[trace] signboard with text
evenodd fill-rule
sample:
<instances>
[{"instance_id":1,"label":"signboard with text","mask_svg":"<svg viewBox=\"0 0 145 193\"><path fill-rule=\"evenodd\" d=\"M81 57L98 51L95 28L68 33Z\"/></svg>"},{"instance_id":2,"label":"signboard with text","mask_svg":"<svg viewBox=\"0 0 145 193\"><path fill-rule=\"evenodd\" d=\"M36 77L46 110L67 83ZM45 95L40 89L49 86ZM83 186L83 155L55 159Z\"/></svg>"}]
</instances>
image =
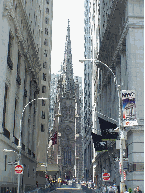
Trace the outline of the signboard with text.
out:
<instances>
[{"instance_id":1,"label":"signboard with text","mask_svg":"<svg viewBox=\"0 0 145 193\"><path fill-rule=\"evenodd\" d=\"M135 98L135 91L133 90L122 90L122 102L123 118L123 126L125 127L129 126L138 125L136 118L136 114L135 107L136 109Z\"/></svg>"}]
</instances>

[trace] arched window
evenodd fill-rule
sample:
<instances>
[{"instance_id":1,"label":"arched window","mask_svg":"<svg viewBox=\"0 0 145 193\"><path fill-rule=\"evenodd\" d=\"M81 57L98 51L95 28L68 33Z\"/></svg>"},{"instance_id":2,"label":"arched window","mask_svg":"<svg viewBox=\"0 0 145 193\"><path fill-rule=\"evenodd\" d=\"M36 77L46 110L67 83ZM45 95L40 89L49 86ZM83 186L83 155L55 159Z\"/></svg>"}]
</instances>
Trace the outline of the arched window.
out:
<instances>
[{"instance_id":1,"label":"arched window","mask_svg":"<svg viewBox=\"0 0 145 193\"><path fill-rule=\"evenodd\" d=\"M42 93L45 93L46 91L46 86L42 86Z\"/></svg>"}]
</instances>

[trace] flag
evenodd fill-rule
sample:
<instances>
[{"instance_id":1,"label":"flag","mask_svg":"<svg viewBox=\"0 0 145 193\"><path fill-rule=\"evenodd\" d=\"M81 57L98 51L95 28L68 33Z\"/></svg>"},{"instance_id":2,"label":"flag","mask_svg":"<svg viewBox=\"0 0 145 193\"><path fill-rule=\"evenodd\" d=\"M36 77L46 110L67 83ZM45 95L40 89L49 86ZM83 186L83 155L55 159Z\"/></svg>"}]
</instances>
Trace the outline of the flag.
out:
<instances>
[{"instance_id":1,"label":"flag","mask_svg":"<svg viewBox=\"0 0 145 193\"><path fill-rule=\"evenodd\" d=\"M52 146L53 145L57 144L57 130L51 138L52 142Z\"/></svg>"},{"instance_id":2,"label":"flag","mask_svg":"<svg viewBox=\"0 0 145 193\"><path fill-rule=\"evenodd\" d=\"M95 151L99 152L102 151L107 151L108 150L107 147L107 141L102 141L102 136L96 134L92 132L91 133L94 145Z\"/></svg>"}]
</instances>

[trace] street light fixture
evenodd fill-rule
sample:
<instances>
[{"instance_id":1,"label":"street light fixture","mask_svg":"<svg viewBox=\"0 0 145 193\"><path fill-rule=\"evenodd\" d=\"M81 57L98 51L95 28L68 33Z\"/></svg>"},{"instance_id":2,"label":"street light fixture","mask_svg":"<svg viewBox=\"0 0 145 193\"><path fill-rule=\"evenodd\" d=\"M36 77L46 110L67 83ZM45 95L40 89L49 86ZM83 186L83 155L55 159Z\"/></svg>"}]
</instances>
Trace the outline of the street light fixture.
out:
<instances>
[{"instance_id":1,"label":"street light fixture","mask_svg":"<svg viewBox=\"0 0 145 193\"><path fill-rule=\"evenodd\" d=\"M124 191L125 187L124 181L123 166L123 142L124 138L123 125L121 119L122 121L121 117L122 119L121 114L121 102L120 97L121 99L121 92L120 94L121 90L120 85L118 85L117 80L117 79L111 68L108 68L110 67L106 64L98 60L94 59L85 59L83 60L79 60L79 62L84 63L82 62L89 61L95 61L97 65L98 64L102 64L103 65L113 74L114 78L115 85L117 86L118 95L119 105L118 107L119 111L119 131L121 135L120 136L120 156L121 172L121 177L120 188L120 192L123 193L125 190Z\"/></svg>"},{"instance_id":2,"label":"street light fixture","mask_svg":"<svg viewBox=\"0 0 145 193\"><path fill-rule=\"evenodd\" d=\"M18 157L18 165L20 165L21 157L21 134L22 130L21 132L22 128L21 126L23 115L23 114L27 106L31 103L37 99L34 99L32 100L26 105L25 106L22 112L22 118L20 120L20 130L19 143L17 147L18 151L18 154L16 151L12 150L3 149L4 152L13 152L17 153ZM18 174L18 193L20 193L20 174ZM39 100L46 100L49 98L45 98L41 97L43 98L36 98ZM47 169L47 162L45 166Z\"/></svg>"}]
</instances>

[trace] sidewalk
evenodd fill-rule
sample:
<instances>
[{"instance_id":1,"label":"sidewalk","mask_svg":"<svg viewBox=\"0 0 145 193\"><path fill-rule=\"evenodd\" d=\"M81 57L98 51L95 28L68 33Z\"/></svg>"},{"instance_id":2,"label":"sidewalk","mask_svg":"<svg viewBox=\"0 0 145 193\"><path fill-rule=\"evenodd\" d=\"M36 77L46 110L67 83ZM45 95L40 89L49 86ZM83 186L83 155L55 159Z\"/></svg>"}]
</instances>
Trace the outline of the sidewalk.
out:
<instances>
[{"instance_id":1,"label":"sidewalk","mask_svg":"<svg viewBox=\"0 0 145 193\"><path fill-rule=\"evenodd\" d=\"M100 190L98 189L92 189L88 188L85 186L81 186L83 191L85 191L87 193L100 193Z\"/></svg>"}]
</instances>

